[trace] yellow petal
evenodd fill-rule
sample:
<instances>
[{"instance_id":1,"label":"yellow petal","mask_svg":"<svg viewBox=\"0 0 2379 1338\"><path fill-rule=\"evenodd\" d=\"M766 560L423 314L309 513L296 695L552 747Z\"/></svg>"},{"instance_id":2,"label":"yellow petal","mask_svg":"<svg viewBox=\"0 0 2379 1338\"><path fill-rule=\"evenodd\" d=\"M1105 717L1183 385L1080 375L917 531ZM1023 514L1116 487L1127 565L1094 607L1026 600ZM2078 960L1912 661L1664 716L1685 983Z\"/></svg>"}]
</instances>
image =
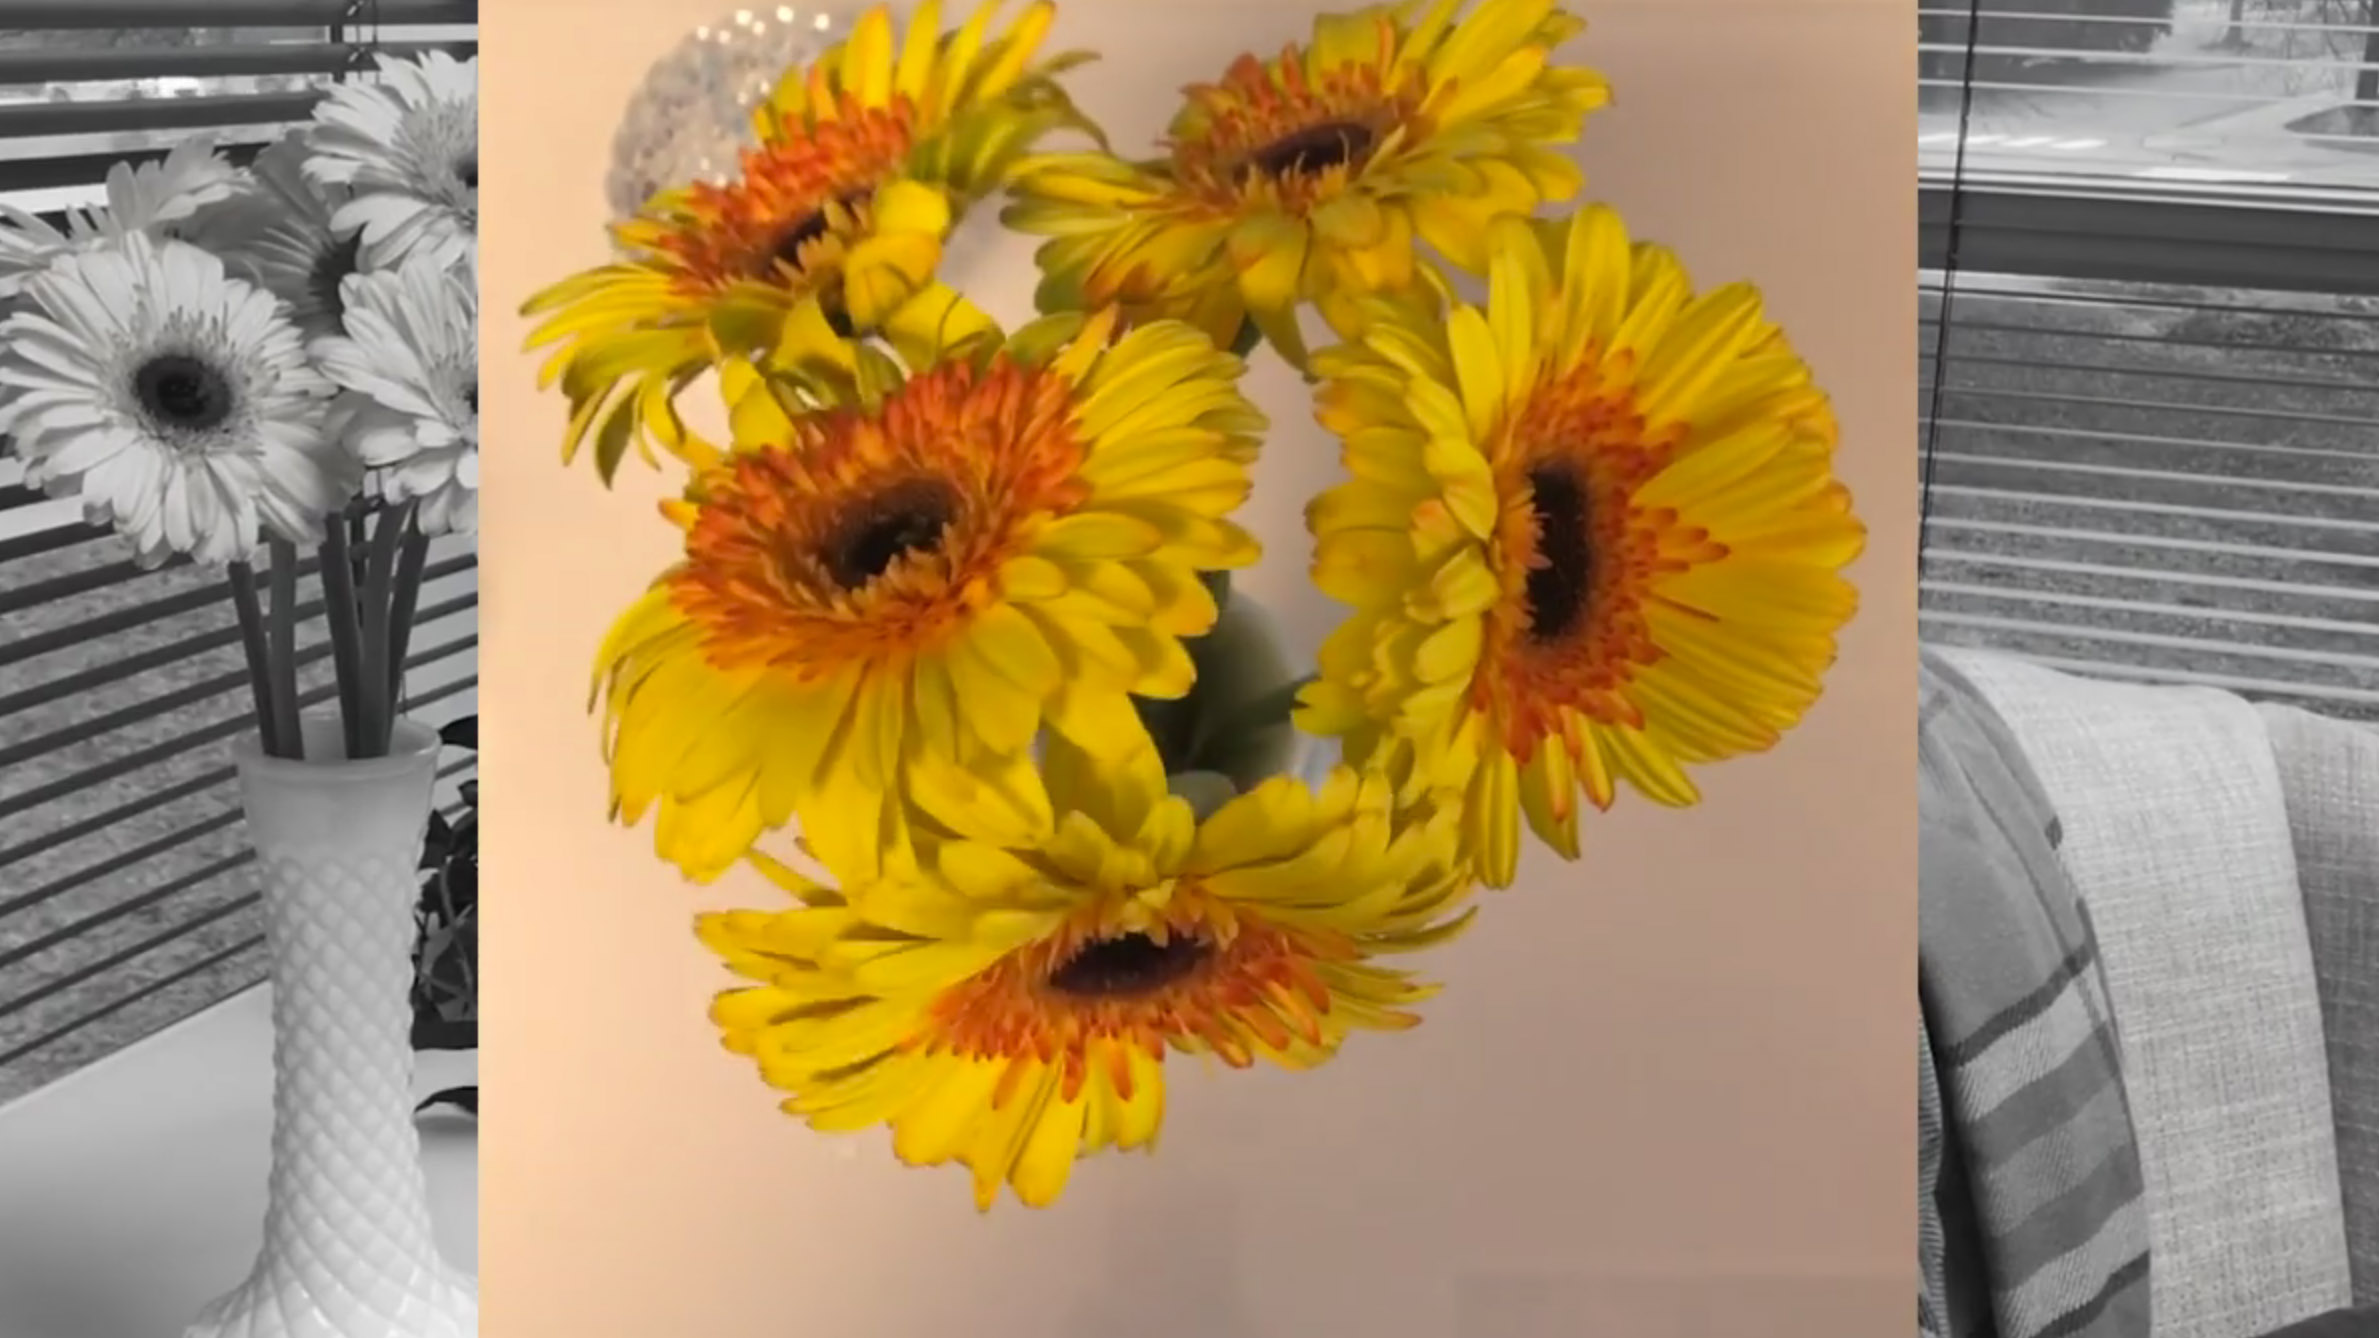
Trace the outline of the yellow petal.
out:
<instances>
[{"instance_id":1,"label":"yellow petal","mask_svg":"<svg viewBox=\"0 0 2379 1338\"><path fill-rule=\"evenodd\" d=\"M978 613L967 634L967 645L1009 681L1041 701L1059 685L1060 661L1034 622L1010 604L993 604Z\"/></svg>"},{"instance_id":2,"label":"yellow petal","mask_svg":"<svg viewBox=\"0 0 2379 1338\"><path fill-rule=\"evenodd\" d=\"M1027 1133L1012 1174L1012 1183L1020 1200L1033 1208L1049 1207L1059 1199L1067 1183L1081 1143L1087 1103L1078 1095L1071 1101L1054 1092Z\"/></svg>"},{"instance_id":3,"label":"yellow petal","mask_svg":"<svg viewBox=\"0 0 2379 1338\"><path fill-rule=\"evenodd\" d=\"M921 1166L943 1164L959 1154L973 1130L974 1123L988 1116L991 1095L998 1080L1001 1066L997 1062L952 1060L944 1062L940 1073L895 1124L894 1152L904 1163Z\"/></svg>"}]
</instances>

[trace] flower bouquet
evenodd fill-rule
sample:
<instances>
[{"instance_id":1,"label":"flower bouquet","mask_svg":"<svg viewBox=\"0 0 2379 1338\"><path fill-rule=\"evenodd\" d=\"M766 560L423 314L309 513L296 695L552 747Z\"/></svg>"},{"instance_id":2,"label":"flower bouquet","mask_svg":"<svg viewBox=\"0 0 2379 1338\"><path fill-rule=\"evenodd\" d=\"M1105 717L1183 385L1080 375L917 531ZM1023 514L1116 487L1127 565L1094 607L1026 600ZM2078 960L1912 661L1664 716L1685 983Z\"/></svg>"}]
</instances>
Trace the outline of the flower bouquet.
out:
<instances>
[{"instance_id":1,"label":"flower bouquet","mask_svg":"<svg viewBox=\"0 0 2379 1338\"><path fill-rule=\"evenodd\" d=\"M418 60L383 59L374 77L334 87L308 122L239 168L198 139L154 162L113 168L103 206L70 212L60 225L12 211L0 220L0 426L34 486L81 501L88 517L121 533L144 568L191 560L223 571L249 672L256 733L238 752L243 805L261 876L276 1033L274 1164L263 1251L248 1281L213 1306L191 1333L319 1336L476 1333L475 1286L441 1262L432 1239L411 1114L410 997L418 852L431 807L438 737L400 714L409 647L432 538L473 531L477 512L476 65L435 53ZM328 657L334 679L308 687L302 671Z\"/></svg>"},{"instance_id":2,"label":"flower bouquet","mask_svg":"<svg viewBox=\"0 0 2379 1338\"><path fill-rule=\"evenodd\" d=\"M652 821L658 855L698 882L744 864L782 889L778 904L700 917L698 935L745 984L718 996L713 1020L800 1118L827 1132L887 1126L900 1161L969 1167L978 1204L1055 1202L1080 1158L1157 1141L1169 1053L1310 1068L1357 1032L1405 1029L1432 989L1399 963L1468 925L1478 889L1513 883L1525 838L1575 860L1585 811L1611 808L1622 782L1660 805L1696 801L1689 768L1770 748L1813 704L1857 595L1841 574L1864 540L1838 480L1830 403L1749 285L1697 290L1679 259L1589 203L1570 147L1609 94L1601 76L1557 57L1584 24L1545 0L1435 0L1325 15L1275 58L1244 56L1185 93L1163 141L1129 157L1064 90L1086 53L1044 51L1056 14L1038 2L1002 22L988 5L947 30L936 5L871 10L757 107L739 173L662 190L614 230L616 261L559 283L527 304L570 410L563 460L587 453L607 480L631 451L683 473L665 512L684 553L618 620L596 657L615 818ZM1264 357L1304 373L1313 416L1339 444L1343 476L1310 498L1306 535L1253 533L1239 522L1257 457L1279 443L1242 379ZM995 209L1008 230L1039 238L1037 313L1004 325L942 263L953 230ZM1297 673L1275 621L1230 576L1309 536L1311 582L1343 608L1310 673ZM720 398L710 432L684 411L698 382Z\"/></svg>"}]
</instances>

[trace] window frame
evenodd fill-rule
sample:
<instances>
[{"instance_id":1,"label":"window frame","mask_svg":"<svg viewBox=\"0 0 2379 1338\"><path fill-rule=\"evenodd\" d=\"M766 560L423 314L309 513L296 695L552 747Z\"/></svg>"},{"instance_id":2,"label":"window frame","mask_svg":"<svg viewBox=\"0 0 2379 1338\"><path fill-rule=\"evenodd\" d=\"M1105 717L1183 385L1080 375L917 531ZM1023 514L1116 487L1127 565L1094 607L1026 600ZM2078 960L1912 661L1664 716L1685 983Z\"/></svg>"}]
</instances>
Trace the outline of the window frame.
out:
<instances>
[{"instance_id":1,"label":"window frame","mask_svg":"<svg viewBox=\"0 0 2379 1338\"><path fill-rule=\"evenodd\" d=\"M2147 189L2044 176L1985 176L1954 185L1940 176L1920 177L1918 193L1918 264L1922 271L1969 271L2029 277L2368 296L2379 295L2379 191L2363 203L2344 191L2306 197L2205 187Z\"/></svg>"}]
</instances>

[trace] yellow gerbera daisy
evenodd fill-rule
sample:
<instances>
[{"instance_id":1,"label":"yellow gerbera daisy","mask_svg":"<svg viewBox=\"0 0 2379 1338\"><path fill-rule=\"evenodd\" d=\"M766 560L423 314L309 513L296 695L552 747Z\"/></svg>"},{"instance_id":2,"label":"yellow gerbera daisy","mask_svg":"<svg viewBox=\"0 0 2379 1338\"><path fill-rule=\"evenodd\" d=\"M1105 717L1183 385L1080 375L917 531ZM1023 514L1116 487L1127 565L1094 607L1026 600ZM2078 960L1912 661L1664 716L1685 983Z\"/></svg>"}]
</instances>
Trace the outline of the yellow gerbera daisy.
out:
<instances>
[{"instance_id":1,"label":"yellow gerbera daisy","mask_svg":"<svg viewBox=\"0 0 2379 1338\"><path fill-rule=\"evenodd\" d=\"M943 32L938 0L923 0L900 41L883 6L863 13L848 40L805 69L791 71L753 118L758 138L735 181L665 190L613 232L627 258L569 278L532 298L523 312L543 317L528 346L558 345L543 372L545 384L561 381L571 405L565 461L593 436L597 468L608 482L632 441L650 461L654 443L701 466L714 453L688 433L672 407L675 396L713 362L788 347L812 347L875 328L932 279L947 235L964 208L1000 186L1013 163L1046 133L1064 124L1086 128L1052 78L1081 57L1032 62L1055 13L1048 0L1032 4L997 35L989 28L999 0L987 0L956 33Z\"/></svg>"},{"instance_id":2,"label":"yellow gerbera daisy","mask_svg":"<svg viewBox=\"0 0 2379 1338\"><path fill-rule=\"evenodd\" d=\"M1317 17L1309 45L1291 45L1270 62L1243 54L1214 85L1193 86L1169 131L1166 157L1138 164L1101 153L1053 154L1020 167L1006 220L1021 231L1053 237L1040 251L1043 309L1120 304L1130 312L1188 318L1228 347L1250 322L1292 364L1307 360L1295 313L1309 300L1343 333L1361 318L1359 294L1432 292L1429 270L1415 260L1415 236L1464 269L1482 267L1486 224L1577 193L1580 170L1559 148L1575 139L1587 114L1608 102L1607 84L1592 70L1548 66L1550 51L1584 26L1549 0L1485 0L1458 18L1464 0L1437 0L1416 18L1411 4Z\"/></svg>"},{"instance_id":3,"label":"yellow gerbera daisy","mask_svg":"<svg viewBox=\"0 0 2379 1338\"><path fill-rule=\"evenodd\" d=\"M1418 1021L1406 1008L1435 990L1374 961L1448 939L1467 923L1451 813L1423 822L1395 822L1387 782L1340 767L1317 788L1287 776L1264 782L1199 820L1187 800L1171 795L1147 736L1123 760L1101 763L1057 740L1039 772L1029 763L972 774L938 763L920 776L917 855L888 862L860 842L810 843L839 889L811 882L761 856L755 860L802 901L798 909L702 916L700 936L754 986L720 994L712 1013L730 1051L754 1057L768 1083L791 1094L783 1109L825 1132L889 1125L896 1155L910 1164L969 1166L979 1208L990 1209L1005 1183L1031 1207L1057 1200L1078 1157L1154 1146L1163 1114L1167 1050L1304 1069L1328 1059L1355 1029L1400 1030Z\"/></svg>"},{"instance_id":4,"label":"yellow gerbera daisy","mask_svg":"<svg viewBox=\"0 0 2379 1338\"><path fill-rule=\"evenodd\" d=\"M1320 420L1341 437L1351 478L1310 505L1317 585L1356 611L1327 641L1298 718L1307 730L1346 737L1351 758L1406 752L1404 773L1467 784L1467 847L1491 885L1509 884L1517 861L1518 816L1565 858L1577 855L1577 791L1606 808L1619 778L1664 805L1698 799L1684 766L1766 749L1814 703L1857 592L1839 573L1862 549L1865 533L1832 469L1837 428L1827 399L1747 284L1699 294L1669 251L1631 241L1615 213L1596 206L1565 222L1495 226L1486 307L1456 306L1444 322L1409 322L1384 307L1360 340L1318 356Z\"/></svg>"},{"instance_id":5,"label":"yellow gerbera daisy","mask_svg":"<svg viewBox=\"0 0 2379 1338\"><path fill-rule=\"evenodd\" d=\"M793 817L876 828L867 815L907 761L923 754L968 761L1025 750L1044 722L1103 751L1134 718L1126 695L1180 697L1195 676L1181 641L1211 627L1218 609L1200 574L1253 563L1258 545L1227 517L1248 492L1248 467L1265 422L1236 386L1245 365L1184 324L1160 321L1119 334L1112 314L1051 317L914 370L868 402L772 420L746 400L737 411L734 449L665 510L685 531L685 555L616 624L599 655L616 810L629 823L659 801L659 847L691 877L705 880L739 859L759 833Z\"/></svg>"}]
</instances>

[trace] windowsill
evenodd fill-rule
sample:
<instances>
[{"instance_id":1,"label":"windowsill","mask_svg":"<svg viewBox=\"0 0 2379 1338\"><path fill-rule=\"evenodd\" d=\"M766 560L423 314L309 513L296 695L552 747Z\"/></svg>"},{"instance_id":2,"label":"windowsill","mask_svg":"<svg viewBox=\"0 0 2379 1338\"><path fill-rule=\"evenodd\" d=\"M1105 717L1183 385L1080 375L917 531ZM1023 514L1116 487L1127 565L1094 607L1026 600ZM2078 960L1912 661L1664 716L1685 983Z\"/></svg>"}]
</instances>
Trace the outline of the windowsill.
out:
<instances>
[{"instance_id":1,"label":"windowsill","mask_svg":"<svg viewBox=\"0 0 2379 1338\"><path fill-rule=\"evenodd\" d=\"M260 1240L271 1127L271 1031L268 988L248 990L9 1105L0 1106L0 1330L13 1338L172 1338L204 1302L240 1282ZM477 1270L477 1125L456 1115L440 1113L422 1117L424 1156L438 1241L456 1266ZM424 1053L417 1061L416 1095L476 1081L476 1053Z\"/></svg>"}]
</instances>

